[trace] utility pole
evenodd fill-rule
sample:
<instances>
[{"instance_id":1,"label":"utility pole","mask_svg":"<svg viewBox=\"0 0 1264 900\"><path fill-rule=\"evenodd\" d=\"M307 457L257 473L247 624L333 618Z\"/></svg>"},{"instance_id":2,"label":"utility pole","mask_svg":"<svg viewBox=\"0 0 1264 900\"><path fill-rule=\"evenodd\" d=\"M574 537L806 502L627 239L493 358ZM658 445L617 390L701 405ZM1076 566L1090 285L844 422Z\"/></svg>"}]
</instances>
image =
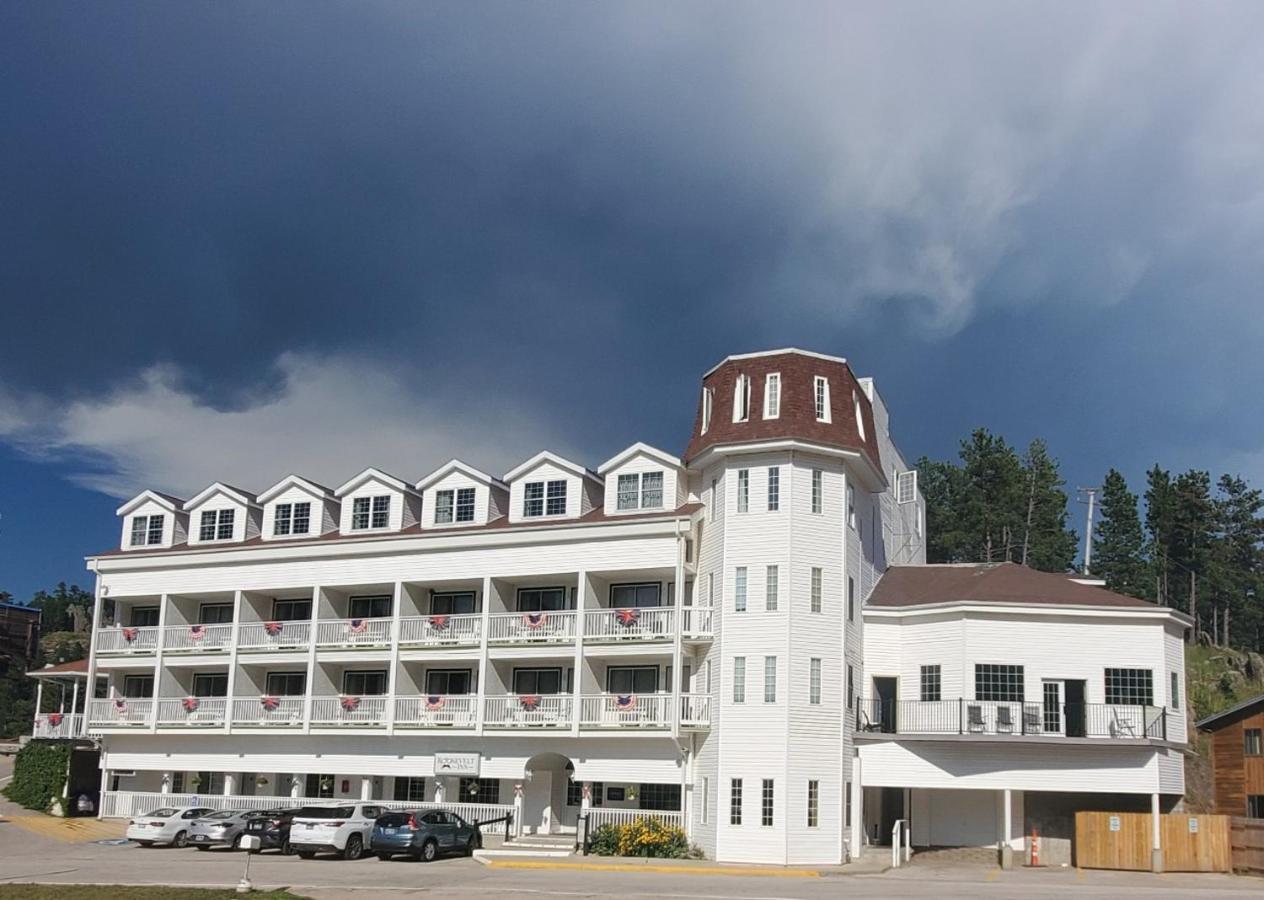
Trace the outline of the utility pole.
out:
<instances>
[{"instance_id":1,"label":"utility pole","mask_svg":"<svg viewBox=\"0 0 1264 900\"><path fill-rule=\"evenodd\" d=\"M1083 575L1088 576L1090 573L1092 553L1093 526L1095 507L1095 497L1100 488L1094 487L1078 487L1077 492L1077 501L1083 503L1087 503L1084 558L1083 565ZM1080 499L1078 495L1084 495L1087 499Z\"/></svg>"}]
</instances>

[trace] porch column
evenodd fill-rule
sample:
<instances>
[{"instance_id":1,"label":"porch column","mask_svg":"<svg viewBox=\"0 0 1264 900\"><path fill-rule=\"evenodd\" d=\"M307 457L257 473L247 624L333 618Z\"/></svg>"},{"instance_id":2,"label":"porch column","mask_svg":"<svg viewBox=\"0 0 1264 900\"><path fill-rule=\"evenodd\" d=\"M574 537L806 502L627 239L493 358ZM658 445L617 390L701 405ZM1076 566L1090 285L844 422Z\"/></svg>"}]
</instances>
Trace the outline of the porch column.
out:
<instances>
[{"instance_id":1,"label":"porch column","mask_svg":"<svg viewBox=\"0 0 1264 900\"><path fill-rule=\"evenodd\" d=\"M1152 792L1151 799L1152 848L1151 855L1151 872L1160 873L1164 872L1164 863L1161 834L1161 822L1160 795Z\"/></svg>"},{"instance_id":2,"label":"porch column","mask_svg":"<svg viewBox=\"0 0 1264 900\"><path fill-rule=\"evenodd\" d=\"M57 683L59 687L59 707L58 711L64 715L65 713L65 682L59 680Z\"/></svg>"},{"instance_id":3,"label":"porch column","mask_svg":"<svg viewBox=\"0 0 1264 900\"><path fill-rule=\"evenodd\" d=\"M587 815L591 807L591 802L592 782L585 780L582 784L581 814Z\"/></svg>"},{"instance_id":4,"label":"porch column","mask_svg":"<svg viewBox=\"0 0 1264 900\"><path fill-rule=\"evenodd\" d=\"M1009 788L1002 791L1001 816L1002 814L1001 833L1000 863L1001 869L1008 869L1013 867L1013 852L1011 844L1012 838L1012 792Z\"/></svg>"},{"instance_id":5,"label":"porch column","mask_svg":"<svg viewBox=\"0 0 1264 900\"><path fill-rule=\"evenodd\" d=\"M850 854L852 859L859 859L862 853L865 834L862 771L861 757L857 754L853 757L852 766L851 793L851 839Z\"/></svg>"},{"instance_id":6,"label":"porch column","mask_svg":"<svg viewBox=\"0 0 1264 900\"><path fill-rule=\"evenodd\" d=\"M372 776L368 775L362 775L360 782L360 799L366 801L372 799Z\"/></svg>"},{"instance_id":7,"label":"porch column","mask_svg":"<svg viewBox=\"0 0 1264 900\"><path fill-rule=\"evenodd\" d=\"M237 773L225 773L223 792L223 796L230 796L236 794Z\"/></svg>"},{"instance_id":8,"label":"porch column","mask_svg":"<svg viewBox=\"0 0 1264 900\"><path fill-rule=\"evenodd\" d=\"M37 682L37 693L34 712L35 714L35 720L37 723L42 710L42 698L44 679L38 677Z\"/></svg>"},{"instance_id":9,"label":"porch column","mask_svg":"<svg viewBox=\"0 0 1264 900\"><path fill-rule=\"evenodd\" d=\"M514 810L513 833L515 837L520 837L523 832L523 812L524 808L523 795L523 782L515 782L514 789L514 799L513 804Z\"/></svg>"},{"instance_id":10,"label":"porch column","mask_svg":"<svg viewBox=\"0 0 1264 900\"><path fill-rule=\"evenodd\" d=\"M97 817L98 821L104 817L105 797L110 785L111 774L109 768L101 768L101 781L97 809Z\"/></svg>"},{"instance_id":11,"label":"porch column","mask_svg":"<svg viewBox=\"0 0 1264 900\"><path fill-rule=\"evenodd\" d=\"M434 802L439 803L446 802L446 795L447 791L446 778L438 775L434 780L435 782ZM464 798L458 797L458 803Z\"/></svg>"},{"instance_id":12,"label":"porch column","mask_svg":"<svg viewBox=\"0 0 1264 900\"><path fill-rule=\"evenodd\" d=\"M71 710L72 714L78 712L79 682L77 678L73 683L72 704Z\"/></svg>"},{"instance_id":13,"label":"porch column","mask_svg":"<svg viewBox=\"0 0 1264 900\"><path fill-rule=\"evenodd\" d=\"M165 795L171 793L171 789L173 780L173 772L168 771L162 773L160 792Z\"/></svg>"},{"instance_id":14,"label":"porch column","mask_svg":"<svg viewBox=\"0 0 1264 900\"><path fill-rule=\"evenodd\" d=\"M290 797L296 799L302 797L302 790L303 782L298 775L290 775Z\"/></svg>"}]
</instances>

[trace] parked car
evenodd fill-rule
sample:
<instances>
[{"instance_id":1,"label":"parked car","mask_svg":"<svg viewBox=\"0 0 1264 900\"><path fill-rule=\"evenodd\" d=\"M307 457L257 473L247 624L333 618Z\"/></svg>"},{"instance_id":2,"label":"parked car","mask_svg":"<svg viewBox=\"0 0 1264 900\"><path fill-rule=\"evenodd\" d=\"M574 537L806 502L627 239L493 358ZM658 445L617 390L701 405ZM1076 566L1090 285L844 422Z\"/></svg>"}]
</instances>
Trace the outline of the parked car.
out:
<instances>
[{"instance_id":1,"label":"parked car","mask_svg":"<svg viewBox=\"0 0 1264 900\"><path fill-rule=\"evenodd\" d=\"M169 844L175 847L183 847L187 845L187 840L192 821L213 812L212 808L198 807L162 807L140 816L131 819L124 836L145 848L157 844Z\"/></svg>"},{"instance_id":2,"label":"parked car","mask_svg":"<svg viewBox=\"0 0 1264 900\"><path fill-rule=\"evenodd\" d=\"M301 808L292 821L290 831L290 844L300 857L309 859L322 852L338 853L348 860L359 859L368 847L375 820L386 811L381 805L356 803L331 806L311 806Z\"/></svg>"},{"instance_id":3,"label":"parked car","mask_svg":"<svg viewBox=\"0 0 1264 900\"><path fill-rule=\"evenodd\" d=\"M238 849L240 838L244 835L246 826L250 820L261 815L259 810L229 810L213 812L193 821L188 834L188 843L200 850L205 851L217 846Z\"/></svg>"},{"instance_id":4,"label":"parked car","mask_svg":"<svg viewBox=\"0 0 1264 900\"><path fill-rule=\"evenodd\" d=\"M482 845L480 829L457 814L444 810L420 810L389 811L377 818L372 831L370 849L380 860L386 860L397 854L405 854L426 862L432 861L442 853L459 852L470 855Z\"/></svg>"},{"instance_id":5,"label":"parked car","mask_svg":"<svg viewBox=\"0 0 1264 900\"><path fill-rule=\"evenodd\" d=\"M300 810L296 808L266 811L258 817L250 819L246 824L245 833L260 838L260 848L256 852L268 849L276 849L285 855L291 855L294 851L289 839L293 819Z\"/></svg>"}]
</instances>

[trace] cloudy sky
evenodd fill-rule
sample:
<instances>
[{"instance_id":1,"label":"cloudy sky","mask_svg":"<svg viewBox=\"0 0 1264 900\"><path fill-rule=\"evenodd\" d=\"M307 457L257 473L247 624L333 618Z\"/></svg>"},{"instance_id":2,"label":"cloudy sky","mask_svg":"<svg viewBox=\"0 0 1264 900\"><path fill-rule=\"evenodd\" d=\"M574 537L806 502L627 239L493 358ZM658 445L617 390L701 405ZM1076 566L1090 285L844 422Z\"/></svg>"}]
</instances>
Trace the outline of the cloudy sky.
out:
<instances>
[{"instance_id":1,"label":"cloudy sky","mask_svg":"<svg viewBox=\"0 0 1264 900\"><path fill-rule=\"evenodd\" d=\"M453 455L500 473L543 446L594 464L636 439L679 452L688 437L700 373L726 354L791 344L845 356L880 385L906 453L948 457L968 430L983 424L1019 443L1045 436L1073 484L1095 484L1112 464L1136 481L1150 463L1238 472L1264 484L1264 309L1264 7L1258 3L864 4L339 3L87 4L21 0L0 7L0 587L20 596L62 579L86 582L81 556L117 543L116 501L146 486L188 495L218 477L259 491L290 470L335 484L369 463L414 479Z\"/></svg>"}]
</instances>

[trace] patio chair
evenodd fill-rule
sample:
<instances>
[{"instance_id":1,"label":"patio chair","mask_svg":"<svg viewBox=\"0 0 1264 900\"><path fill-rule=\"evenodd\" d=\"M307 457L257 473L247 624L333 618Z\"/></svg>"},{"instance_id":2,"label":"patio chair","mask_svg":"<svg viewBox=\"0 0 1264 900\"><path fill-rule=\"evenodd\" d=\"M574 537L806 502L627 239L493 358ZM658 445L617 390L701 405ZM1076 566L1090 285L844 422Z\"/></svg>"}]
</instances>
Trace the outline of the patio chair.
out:
<instances>
[{"instance_id":1,"label":"patio chair","mask_svg":"<svg viewBox=\"0 0 1264 900\"><path fill-rule=\"evenodd\" d=\"M967 707L967 723L968 731L975 733L982 733L985 729L985 725L983 717L983 710L981 706L973 704Z\"/></svg>"},{"instance_id":2,"label":"patio chair","mask_svg":"<svg viewBox=\"0 0 1264 900\"><path fill-rule=\"evenodd\" d=\"M1012 733L1014 729L1014 725L1011 706L1007 705L1002 705L997 708L997 733Z\"/></svg>"},{"instance_id":3,"label":"patio chair","mask_svg":"<svg viewBox=\"0 0 1264 900\"><path fill-rule=\"evenodd\" d=\"M1111 736L1116 738L1121 737L1128 737L1134 739L1138 737L1135 725L1131 718L1126 715L1122 715L1120 707L1114 706L1112 709L1112 719L1110 727Z\"/></svg>"}]
</instances>

